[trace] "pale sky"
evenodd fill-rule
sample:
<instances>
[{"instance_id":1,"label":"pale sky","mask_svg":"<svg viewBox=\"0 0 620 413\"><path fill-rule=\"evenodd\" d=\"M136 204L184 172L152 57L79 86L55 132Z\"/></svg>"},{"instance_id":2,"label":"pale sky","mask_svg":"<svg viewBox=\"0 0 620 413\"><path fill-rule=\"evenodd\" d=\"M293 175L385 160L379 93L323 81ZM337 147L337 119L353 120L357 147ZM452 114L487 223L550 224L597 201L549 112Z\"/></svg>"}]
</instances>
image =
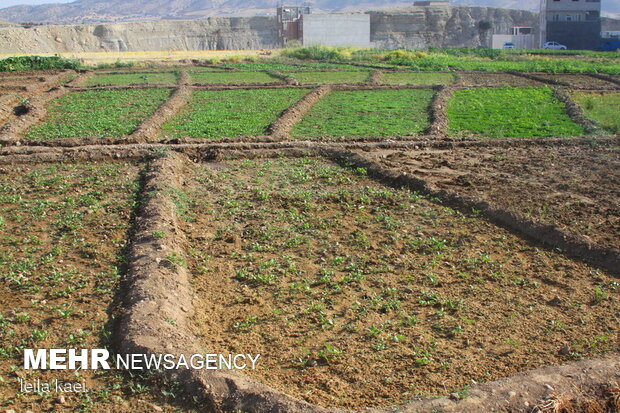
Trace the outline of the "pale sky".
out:
<instances>
[{"instance_id":1,"label":"pale sky","mask_svg":"<svg viewBox=\"0 0 620 413\"><path fill-rule=\"evenodd\" d=\"M76 0L0 0L0 9L17 5L35 5L40 4L61 3L68 3Z\"/></svg>"}]
</instances>

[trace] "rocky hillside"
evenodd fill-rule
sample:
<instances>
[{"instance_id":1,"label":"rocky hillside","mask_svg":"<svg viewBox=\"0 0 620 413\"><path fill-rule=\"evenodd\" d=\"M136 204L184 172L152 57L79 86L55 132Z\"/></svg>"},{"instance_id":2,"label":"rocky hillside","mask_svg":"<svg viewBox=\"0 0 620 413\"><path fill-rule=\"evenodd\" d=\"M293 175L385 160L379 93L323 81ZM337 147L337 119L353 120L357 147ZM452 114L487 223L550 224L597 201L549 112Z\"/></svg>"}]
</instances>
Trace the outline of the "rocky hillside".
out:
<instances>
[{"instance_id":1,"label":"rocky hillside","mask_svg":"<svg viewBox=\"0 0 620 413\"><path fill-rule=\"evenodd\" d=\"M0 18L15 22L40 22L58 24L96 22L136 21L145 20L172 19L195 19L213 16L242 16L273 15L281 0L78 0L72 3L62 4L53 4L34 6L17 6L0 9ZM412 2L400 0L370 0L366 2L357 0L309 0L315 11L340 11L365 10L373 8L407 6Z\"/></svg>"},{"instance_id":2,"label":"rocky hillside","mask_svg":"<svg viewBox=\"0 0 620 413\"><path fill-rule=\"evenodd\" d=\"M214 17L202 20L94 24L57 26L49 25L30 28L0 29L0 49L6 53L95 52L99 51L234 50L272 48L277 44L277 25L274 17L244 17L224 18ZM419 7L400 12L371 12L371 41L376 47L387 48L409 47L422 48L431 46L442 47L476 46L488 41L478 29L478 21L489 20L497 30L504 31L513 26L528 26L536 23L537 15L532 12L481 7L425 8Z\"/></svg>"},{"instance_id":3,"label":"rocky hillside","mask_svg":"<svg viewBox=\"0 0 620 413\"><path fill-rule=\"evenodd\" d=\"M425 48L430 46L441 47L476 47L481 45L488 46L490 33L481 33L478 29L478 23L483 20L491 22L495 31L499 33L508 33L511 28L517 26L534 27L538 21L538 14L530 11L492 8L486 7L463 7L437 8L417 7L400 13L392 12L371 12L371 40L377 48Z\"/></svg>"},{"instance_id":4,"label":"rocky hillside","mask_svg":"<svg viewBox=\"0 0 620 413\"><path fill-rule=\"evenodd\" d=\"M35 6L17 6L0 9L0 19L16 22L73 23L132 21L167 19L194 19L212 16L249 16L273 14L275 9L282 0L79 0L66 4L51 4ZM409 7L413 1L405 0L309 0L308 2L317 11L341 12L345 11L376 10L384 8ZM480 6L538 11L540 0L450 0L453 5ZM603 0L603 10L609 14L620 13L620 0ZM290 2L297 5L301 0L294 0Z\"/></svg>"}]
</instances>

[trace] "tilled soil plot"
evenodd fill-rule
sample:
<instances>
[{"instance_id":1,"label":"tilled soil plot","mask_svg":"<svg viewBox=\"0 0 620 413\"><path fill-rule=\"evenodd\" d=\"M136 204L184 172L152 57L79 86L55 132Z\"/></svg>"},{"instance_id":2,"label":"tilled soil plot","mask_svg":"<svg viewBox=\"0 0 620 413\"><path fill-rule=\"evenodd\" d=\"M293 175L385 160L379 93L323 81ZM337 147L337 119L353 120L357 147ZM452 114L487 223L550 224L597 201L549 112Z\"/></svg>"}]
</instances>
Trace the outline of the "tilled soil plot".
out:
<instances>
[{"instance_id":1,"label":"tilled soil plot","mask_svg":"<svg viewBox=\"0 0 620 413\"><path fill-rule=\"evenodd\" d=\"M461 72L459 74L460 80L457 84L466 86L477 87L511 86L540 86L542 83L532 80L526 78L505 73L475 73Z\"/></svg>"},{"instance_id":2,"label":"tilled soil plot","mask_svg":"<svg viewBox=\"0 0 620 413\"><path fill-rule=\"evenodd\" d=\"M187 238L187 263L197 295L194 333L203 340L205 348L218 352L261 353L259 368L243 372L284 392L320 405L353 408L392 405L420 395L443 395L467 389L472 384L509 376L541 365L554 364L613 351L618 347L620 287L615 277L524 241L474 215L467 216L408 190L392 190L368 178L364 169L347 169L323 160L303 158L218 163L197 165L184 190L175 194Z\"/></svg>"},{"instance_id":3,"label":"tilled soil plot","mask_svg":"<svg viewBox=\"0 0 620 413\"><path fill-rule=\"evenodd\" d=\"M0 168L0 408L18 411L76 411L153 412L153 402L166 407L165 402L148 393L148 387L141 381L128 381L122 373L115 371L59 371L23 369L23 348L101 348L111 345L112 331L111 320L115 311L113 303L119 286L122 268L122 255L136 200L139 164L95 162L87 164L55 164ZM74 393L20 393L20 379L32 383L50 383L54 389L54 381L85 384L87 391Z\"/></svg>"},{"instance_id":4,"label":"tilled soil plot","mask_svg":"<svg viewBox=\"0 0 620 413\"><path fill-rule=\"evenodd\" d=\"M585 89L598 89L603 90L620 88L620 86L610 82L592 77L583 75L561 74L536 74L539 77L552 80L568 84L570 88Z\"/></svg>"},{"instance_id":5,"label":"tilled soil plot","mask_svg":"<svg viewBox=\"0 0 620 413\"><path fill-rule=\"evenodd\" d=\"M461 194L480 198L500 207L515 211L540 221L557 225L565 231L581 235L601 246L618 249L620 245L620 148L613 146L604 146L530 147L461 149L408 152L393 151L366 155L376 158L384 165L416 176L440 188L452 190Z\"/></svg>"}]
</instances>

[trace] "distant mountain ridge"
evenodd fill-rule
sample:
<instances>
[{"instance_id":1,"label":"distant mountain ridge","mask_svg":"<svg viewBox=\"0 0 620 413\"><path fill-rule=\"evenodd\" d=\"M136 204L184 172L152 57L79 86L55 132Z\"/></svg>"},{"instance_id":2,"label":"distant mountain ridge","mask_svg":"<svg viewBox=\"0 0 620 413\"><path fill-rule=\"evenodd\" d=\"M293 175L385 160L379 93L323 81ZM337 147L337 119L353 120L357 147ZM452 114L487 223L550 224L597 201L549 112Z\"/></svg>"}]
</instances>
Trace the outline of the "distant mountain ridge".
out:
<instances>
[{"instance_id":1,"label":"distant mountain ridge","mask_svg":"<svg viewBox=\"0 0 620 413\"><path fill-rule=\"evenodd\" d=\"M136 21L145 20L174 19L194 19L212 16L244 16L273 14L281 0L78 0L72 3L31 6L14 6L0 10L0 18L12 22L25 22L67 24L95 22ZM394 0L311 0L307 2L317 11L336 12L390 8L403 8L412 6L412 1ZM530 10L538 11L539 0L453 0L451 4L467 6L481 6ZM603 10L609 15L620 14L620 0L603 0ZM298 4L301 0L291 0L291 4Z\"/></svg>"}]
</instances>

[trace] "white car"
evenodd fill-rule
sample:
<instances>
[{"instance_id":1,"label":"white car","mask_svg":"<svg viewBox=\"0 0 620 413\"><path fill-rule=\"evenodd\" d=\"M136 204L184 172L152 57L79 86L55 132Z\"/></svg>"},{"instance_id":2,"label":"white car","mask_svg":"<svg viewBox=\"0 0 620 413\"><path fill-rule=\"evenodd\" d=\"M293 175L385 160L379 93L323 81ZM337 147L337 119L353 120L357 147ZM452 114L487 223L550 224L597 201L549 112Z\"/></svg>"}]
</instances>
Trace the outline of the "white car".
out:
<instances>
[{"instance_id":1,"label":"white car","mask_svg":"<svg viewBox=\"0 0 620 413\"><path fill-rule=\"evenodd\" d=\"M515 47L514 43L510 42L505 42L503 46L503 49L515 49Z\"/></svg>"},{"instance_id":2,"label":"white car","mask_svg":"<svg viewBox=\"0 0 620 413\"><path fill-rule=\"evenodd\" d=\"M547 42L543 44L543 49L562 50L567 50L567 48L566 46L556 42Z\"/></svg>"}]
</instances>

